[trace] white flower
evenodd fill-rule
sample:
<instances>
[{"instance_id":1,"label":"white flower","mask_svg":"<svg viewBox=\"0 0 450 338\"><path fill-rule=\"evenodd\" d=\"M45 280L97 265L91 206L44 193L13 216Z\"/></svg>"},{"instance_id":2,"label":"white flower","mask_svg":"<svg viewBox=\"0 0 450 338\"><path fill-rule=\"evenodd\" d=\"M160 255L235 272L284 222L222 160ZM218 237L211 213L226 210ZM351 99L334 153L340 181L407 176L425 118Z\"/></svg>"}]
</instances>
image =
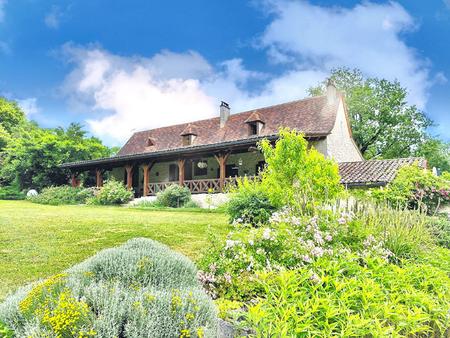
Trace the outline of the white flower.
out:
<instances>
[{"instance_id":1,"label":"white flower","mask_svg":"<svg viewBox=\"0 0 450 338\"><path fill-rule=\"evenodd\" d=\"M324 250L320 247L315 247L311 250L311 254L316 257L322 257L324 253Z\"/></svg>"},{"instance_id":2,"label":"white flower","mask_svg":"<svg viewBox=\"0 0 450 338\"><path fill-rule=\"evenodd\" d=\"M266 253L264 249L260 248L259 247L256 251L257 254L260 255L265 255Z\"/></svg>"},{"instance_id":3,"label":"white flower","mask_svg":"<svg viewBox=\"0 0 450 338\"><path fill-rule=\"evenodd\" d=\"M254 241L252 240L250 240L248 241L249 245L253 246L254 245Z\"/></svg>"},{"instance_id":4,"label":"white flower","mask_svg":"<svg viewBox=\"0 0 450 338\"><path fill-rule=\"evenodd\" d=\"M308 255L303 255L302 258L303 261L307 263L312 263L312 258Z\"/></svg>"},{"instance_id":5,"label":"white flower","mask_svg":"<svg viewBox=\"0 0 450 338\"><path fill-rule=\"evenodd\" d=\"M310 279L313 283L317 284L321 282L321 279L317 274L313 273L310 278Z\"/></svg>"},{"instance_id":6,"label":"white flower","mask_svg":"<svg viewBox=\"0 0 450 338\"><path fill-rule=\"evenodd\" d=\"M265 228L263 233L262 237L267 240L271 239L271 229L269 228Z\"/></svg>"},{"instance_id":7,"label":"white flower","mask_svg":"<svg viewBox=\"0 0 450 338\"><path fill-rule=\"evenodd\" d=\"M324 244L324 241L320 232L315 232L314 235L314 239L316 243L320 245Z\"/></svg>"},{"instance_id":8,"label":"white flower","mask_svg":"<svg viewBox=\"0 0 450 338\"><path fill-rule=\"evenodd\" d=\"M346 219L344 217L342 217L338 219L338 223L341 225L347 224L345 223L347 222Z\"/></svg>"},{"instance_id":9,"label":"white flower","mask_svg":"<svg viewBox=\"0 0 450 338\"><path fill-rule=\"evenodd\" d=\"M325 236L325 240L328 242L332 241L333 237L329 234L328 234Z\"/></svg>"},{"instance_id":10,"label":"white flower","mask_svg":"<svg viewBox=\"0 0 450 338\"><path fill-rule=\"evenodd\" d=\"M226 242L225 249L229 249L235 246L239 243L239 241L231 240L226 240Z\"/></svg>"},{"instance_id":11,"label":"white flower","mask_svg":"<svg viewBox=\"0 0 450 338\"><path fill-rule=\"evenodd\" d=\"M224 276L225 280L227 283L231 283L232 279L232 277L229 273L225 273Z\"/></svg>"}]
</instances>

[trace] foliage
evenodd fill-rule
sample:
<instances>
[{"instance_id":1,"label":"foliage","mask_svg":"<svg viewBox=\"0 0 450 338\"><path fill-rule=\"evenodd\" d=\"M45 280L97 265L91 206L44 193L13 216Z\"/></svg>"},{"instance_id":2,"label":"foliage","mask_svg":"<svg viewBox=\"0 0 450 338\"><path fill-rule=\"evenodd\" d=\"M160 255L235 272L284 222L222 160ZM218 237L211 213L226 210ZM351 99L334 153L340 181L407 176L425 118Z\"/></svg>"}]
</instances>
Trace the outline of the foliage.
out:
<instances>
[{"instance_id":1,"label":"foliage","mask_svg":"<svg viewBox=\"0 0 450 338\"><path fill-rule=\"evenodd\" d=\"M87 201L89 204L100 205L106 205L123 204L129 202L133 197L133 192L127 189L124 184L113 179L109 179L111 180L106 181L95 196Z\"/></svg>"},{"instance_id":2,"label":"foliage","mask_svg":"<svg viewBox=\"0 0 450 338\"><path fill-rule=\"evenodd\" d=\"M193 263L183 256L170 250L162 244L146 239L134 239L117 248L104 250L93 257L73 267L66 272L34 285L32 289L21 297L16 295L9 297L0 307L0 319L10 327L17 336L27 336L32 332L36 332L38 336L79 337L215 337L217 314L213 303L202 291L196 279L196 269Z\"/></svg>"},{"instance_id":3,"label":"foliage","mask_svg":"<svg viewBox=\"0 0 450 338\"><path fill-rule=\"evenodd\" d=\"M208 246L208 229L224 239L229 229L226 215L215 210L172 208L139 210L134 208L86 206L81 207L68 205L53 206L31 203L27 201L0 201L0 242L4 245L0 257L0 303L9 292L23 284L58 273L103 249L119 245L134 237L148 237L163 243L193 259L198 259L200 251Z\"/></svg>"},{"instance_id":4,"label":"foliage","mask_svg":"<svg viewBox=\"0 0 450 338\"><path fill-rule=\"evenodd\" d=\"M441 172L446 171L450 171L450 143L434 138L428 137L426 141L419 145L417 150L414 155L419 157L423 157L427 159L429 167L432 168L434 167L440 170Z\"/></svg>"},{"instance_id":5,"label":"foliage","mask_svg":"<svg viewBox=\"0 0 450 338\"><path fill-rule=\"evenodd\" d=\"M336 336L351 337L400 337L427 336L444 337L446 329L450 326L447 312L450 293L449 288L450 280L446 273L426 265L406 265L402 267L388 264L383 260L375 257L367 257L363 266L360 262L360 257L354 254L345 253L336 257L320 259L309 266L279 273L265 273L260 275L265 297L248 309L247 322L256 332L256 336L286 337L295 332L296 336L332 337Z\"/></svg>"},{"instance_id":6,"label":"foliage","mask_svg":"<svg viewBox=\"0 0 450 338\"><path fill-rule=\"evenodd\" d=\"M12 185L13 186L0 186L0 200L20 200L25 199L25 194L19 190L20 189L16 186Z\"/></svg>"},{"instance_id":7,"label":"foliage","mask_svg":"<svg viewBox=\"0 0 450 338\"><path fill-rule=\"evenodd\" d=\"M392 209L386 206L352 202L338 201L334 204L314 207L312 216L294 209L285 208L273 214L268 223L258 228L236 223L224 242L220 238L214 240L199 263L200 267L199 278L207 291L213 297L233 301L243 302L240 314L235 314L236 309L227 309L227 301L222 308L221 316L230 320L244 316L246 325L256 331L256 335L283 336L368 336L374 331L379 336L392 335L408 337L416 333L424 335L434 332L438 337L450 327L449 319L447 315L450 280L445 255L432 263L423 256L438 252L427 224L428 216L415 210Z\"/></svg>"},{"instance_id":8,"label":"foliage","mask_svg":"<svg viewBox=\"0 0 450 338\"><path fill-rule=\"evenodd\" d=\"M157 203L162 206L167 207L177 208L182 207L186 204L191 201L191 195L190 190L186 187L182 187L179 185L174 184L169 186L163 191L157 194Z\"/></svg>"},{"instance_id":9,"label":"foliage","mask_svg":"<svg viewBox=\"0 0 450 338\"><path fill-rule=\"evenodd\" d=\"M447 215L441 217L432 217L428 218L427 222L427 226L428 226L437 244L450 250L450 220Z\"/></svg>"},{"instance_id":10,"label":"foliage","mask_svg":"<svg viewBox=\"0 0 450 338\"><path fill-rule=\"evenodd\" d=\"M4 323L0 322L0 337L5 338L13 338L13 331L10 330Z\"/></svg>"},{"instance_id":11,"label":"foliage","mask_svg":"<svg viewBox=\"0 0 450 338\"><path fill-rule=\"evenodd\" d=\"M90 198L94 196L94 190L90 188L76 187L67 186L67 185L65 186L59 186L44 188L39 195L32 196L28 196L27 199L34 203L54 205L71 204L84 204Z\"/></svg>"},{"instance_id":12,"label":"foliage","mask_svg":"<svg viewBox=\"0 0 450 338\"><path fill-rule=\"evenodd\" d=\"M385 189L372 191L372 195L378 200L385 200L393 206L407 207L413 209L425 207L428 213L432 214L436 212L438 207L450 203L450 182L441 177L434 175L431 171L422 169L416 165L402 167L398 172L396 177Z\"/></svg>"},{"instance_id":13,"label":"foliage","mask_svg":"<svg viewBox=\"0 0 450 338\"><path fill-rule=\"evenodd\" d=\"M18 131L18 137L11 138L3 151L3 164L0 170L0 182L7 184L14 182L18 182L21 189L32 188L40 190L44 187L55 185L67 184L69 174L67 170L59 167L62 163L109 156L110 152L108 148L103 145L99 139L92 137L86 137L86 133L79 124L72 124L65 130L61 128L51 129L43 129L32 123L28 123Z\"/></svg>"},{"instance_id":14,"label":"foliage","mask_svg":"<svg viewBox=\"0 0 450 338\"><path fill-rule=\"evenodd\" d=\"M290 206L298 204L299 199L303 199L302 204L306 204L310 205L316 202L324 201L335 198L342 189L337 165L333 160L327 159L314 148L308 149L308 144L301 133L294 130L284 129L279 130L279 138L274 146L266 139L262 141L259 145L267 164L262 173L261 184L268 195L272 204L278 207L287 205Z\"/></svg>"},{"instance_id":15,"label":"foliage","mask_svg":"<svg viewBox=\"0 0 450 338\"><path fill-rule=\"evenodd\" d=\"M231 191L231 197L226 207L231 223L237 220L242 223L247 223L256 226L267 223L270 217L276 208L271 203L267 194L263 189L261 185L258 181L251 181L246 178L237 181L237 187Z\"/></svg>"}]
</instances>

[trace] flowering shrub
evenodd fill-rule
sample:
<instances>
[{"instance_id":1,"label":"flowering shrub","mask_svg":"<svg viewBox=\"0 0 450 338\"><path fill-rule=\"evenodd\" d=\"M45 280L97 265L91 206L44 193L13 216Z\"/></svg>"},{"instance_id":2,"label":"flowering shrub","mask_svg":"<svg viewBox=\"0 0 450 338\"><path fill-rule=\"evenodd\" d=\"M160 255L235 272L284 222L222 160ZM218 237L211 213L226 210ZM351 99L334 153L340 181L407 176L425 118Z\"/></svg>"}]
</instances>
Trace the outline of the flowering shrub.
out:
<instances>
[{"instance_id":1,"label":"flowering shrub","mask_svg":"<svg viewBox=\"0 0 450 338\"><path fill-rule=\"evenodd\" d=\"M88 200L88 204L110 205L119 204L123 204L129 202L133 197L133 192L127 189L122 183L117 181L113 179L106 181L105 183L94 197Z\"/></svg>"},{"instance_id":2,"label":"flowering shrub","mask_svg":"<svg viewBox=\"0 0 450 338\"><path fill-rule=\"evenodd\" d=\"M90 198L94 196L94 189L88 188L79 187L63 186L56 186L43 189L40 194L27 196L28 200L34 203L54 205L71 204L84 204Z\"/></svg>"},{"instance_id":3,"label":"flowering shrub","mask_svg":"<svg viewBox=\"0 0 450 338\"><path fill-rule=\"evenodd\" d=\"M10 296L0 307L0 321L5 323L14 333L18 337L150 337L216 337L217 314L213 303L202 290L196 278L196 269L193 263L185 257L170 250L162 244L147 239L134 239L117 248L105 250L61 274L34 285L31 289L19 290L17 294Z\"/></svg>"},{"instance_id":4,"label":"flowering shrub","mask_svg":"<svg viewBox=\"0 0 450 338\"><path fill-rule=\"evenodd\" d=\"M281 337L294 335L326 337L335 336L370 336L371 332L378 336L391 336L408 337L416 334L442 336L450 327L447 301L450 290L449 266L445 266L445 258L436 259L436 263L424 262L424 254L434 250L433 242L426 224L426 216L417 211L399 210L367 204L341 205L316 206L314 215L284 208L274 213L266 224L256 228L246 224L235 222L225 241L214 241L201 261L198 277L207 292L218 302L221 317L230 320L234 318L247 318L238 325L253 329L256 336L268 336Z\"/></svg>"},{"instance_id":5,"label":"flowering shrub","mask_svg":"<svg viewBox=\"0 0 450 338\"><path fill-rule=\"evenodd\" d=\"M439 207L450 203L450 182L443 177L435 176L431 171L420 168L416 165L406 166L400 169L396 177L385 189L372 191L372 195L379 200L385 200L393 206L407 207L411 209L416 209L424 207L429 214L434 214Z\"/></svg>"}]
</instances>

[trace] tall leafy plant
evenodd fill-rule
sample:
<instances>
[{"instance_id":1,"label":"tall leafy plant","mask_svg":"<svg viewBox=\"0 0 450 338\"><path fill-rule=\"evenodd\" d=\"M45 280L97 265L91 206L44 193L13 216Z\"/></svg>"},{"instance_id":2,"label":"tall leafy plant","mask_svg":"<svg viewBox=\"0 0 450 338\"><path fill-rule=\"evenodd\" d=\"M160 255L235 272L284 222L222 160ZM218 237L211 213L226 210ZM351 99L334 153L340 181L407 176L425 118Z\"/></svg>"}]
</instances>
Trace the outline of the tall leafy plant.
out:
<instances>
[{"instance_id":1,"label":"tall leafy plant","mask_svg":"<svg viewBox=\"0 0 450 338\"><path fill-rule=\"evenodd\" d=\"M320 202L336 197L342 189L337 165L332 159L327 159L319 152L316 149L308 147L308 143L302 134L296 131L285 128L279 130L279 138L273 146L270 141L266 139L260 142L259 146L263 154L267 164L262 173L262 178L261 183L265 189L272 203L278 206L293 205L298 204L299 200L306 204L316 201Z\"/></svg>"}]
</instances>

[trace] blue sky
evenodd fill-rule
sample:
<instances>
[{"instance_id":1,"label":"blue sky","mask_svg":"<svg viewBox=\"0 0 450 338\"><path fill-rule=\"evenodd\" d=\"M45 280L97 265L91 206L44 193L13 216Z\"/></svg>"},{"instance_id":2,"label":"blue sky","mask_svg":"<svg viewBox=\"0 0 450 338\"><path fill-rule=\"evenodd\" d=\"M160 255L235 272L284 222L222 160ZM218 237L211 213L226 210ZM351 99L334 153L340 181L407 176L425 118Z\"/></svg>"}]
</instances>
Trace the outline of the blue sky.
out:
<instances>
[{"instance_id":1,"label":"blue sky","mask_svg":"<svg viewBox=\"0 0 450 338\"><path fill-rule=\"evenodd\" d=\"M450 82L450 43L450 0L414 1L273 1L269 0L239 1L87 1L0 0L0 94L18 101L30 117L46 127L64 126L73 121L82 122L89 131L111 145L120 145L134 131L218 115L219 100L229 101L233 112L305 97L308 87L325 78L333 67L342 66L357 67L368 75L400 80L409 90L408 101L422 108L439 126L431 131L450 141Z\"/></svg>"}]
</instances>

